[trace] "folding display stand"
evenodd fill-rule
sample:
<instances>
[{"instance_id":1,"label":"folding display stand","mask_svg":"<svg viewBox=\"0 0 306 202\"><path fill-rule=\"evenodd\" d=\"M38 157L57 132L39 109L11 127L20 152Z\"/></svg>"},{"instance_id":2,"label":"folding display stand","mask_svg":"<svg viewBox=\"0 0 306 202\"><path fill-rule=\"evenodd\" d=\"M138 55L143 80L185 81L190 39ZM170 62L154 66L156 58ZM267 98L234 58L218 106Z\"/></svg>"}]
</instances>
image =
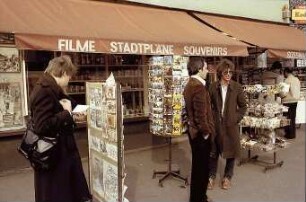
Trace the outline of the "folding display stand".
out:
<instances>
[{"instance_id":1,"label":"folding display stand","mask_svg":"<svg viewBox=\"0 0 306 202\"><path fill-rule=\"evenodd\" d=\"M157 175L165 175L160 179L159 180L159 186L163 187L163 181L170 176L171 176L180 180L183 180L185 183L184 187L186 187L188 184L188 178L180 175L180 169L174 170L172 170L172 137L169 137L168 139L169 153L168 166L168 170L166 171L159 171L153 170L153 180L156 176Z\"/></svg>"}]
</instances>

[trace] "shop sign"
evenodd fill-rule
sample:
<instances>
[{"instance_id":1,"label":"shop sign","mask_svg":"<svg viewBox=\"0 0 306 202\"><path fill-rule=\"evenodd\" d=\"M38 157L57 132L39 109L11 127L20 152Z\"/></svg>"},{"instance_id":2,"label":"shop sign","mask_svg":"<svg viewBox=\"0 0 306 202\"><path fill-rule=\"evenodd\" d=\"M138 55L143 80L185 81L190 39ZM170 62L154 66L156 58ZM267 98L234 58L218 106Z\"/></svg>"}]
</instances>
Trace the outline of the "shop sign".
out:
<instances>
[{"instance_id":1,"label":"shop sign","mask_svg":"<svg viewBox=\"0 0 306 202\"><path fill-rule=\"evenodd\" d=\"M139 43L127 42L114 41L110 42L110 51L113 53L117 53L136 54L147 54L166 55L173 55L174 53L174 45L158 44Z\"/></svg>"},{"instance_id":2,"label":"shop sign","mask_svg":"<svg viewBox=\"0 0 306 202\"><path fill-rule=\"evenodd\" d=\"M296 66L299 67L306 67L306 59L298 59L296 62Z\"/></svg>"},{"instance_id":3,"label":"shop sign","mask_svg":"<svg viewBox=\"0 0 306 202\"><path fill-rule=\"evenodd\" d=\"M183 54L185 55L202 56L227 56L227 48L223 47L218 47L200 46L184 46L184 50Z\"/></svg>"},{"instance_id":4,"label":"shop sign","mask_svg":"<svg viewBox=\"0 0 306 202\"><path fill-rule=\"evenodd\" d=\"M227 48L223 47L201 46L178 46L166 44L152 44L144 43L112 41L111 43L110 41L110 52L113 53L137 54L143 54L166 55L172 55L183 52L183 55L202 56L227 56L228 53Z\"/></svg>"},{"instance_id":5,"label":"shop sign","mask_svg":"<svg viewBox=\"0 0 306 202\"><path fill-rule=\"evenodd\" d=\"M58 50L61 51L78 52L96 52L95 47L95 41L93 40L87 40L69 39L58 39Z\"/></svg>"},{"instance_id":6,"label":"shop sign","mask_svg":"<svg viewBox=\"0 0 306 202\"><path fill-rule=\"evenodd\" d=\"M300 6L294 9L292 9L292 20L295 21L296 24L306 24L306 10L305 6Z\"/></svg>"},{"instance_id":7,"label":"shop sign","mask_svg":"<svg viewBox=\"0 0 306 202\"><path fill-rule=\"evenodd\" d=\"M299 58L306 58L306 53L304 52L300 52L288 51L287 54L287 58L292 58L290 59Z\"/></svg>"},{"instance_id":8,"label":"shop sign","mask_svg":"<svg viewBox=\"0 0 306 202\"><path fill-rule=\"evenodd\" d=\"M47 50L69 52L107 53L120 54L130 54L153 55L171 55L194 56L247 56L248 54L246 47L241 46L203 45L172 43L149 43L133 41L121 41L97 39L90 38L70 37L45 36L43 35L17 34L15 36L16 42L16 46L21 49L38 50Z\"/></svg>"},{"instance_id":9,"label":"shop sign","mask_svg":"<svg viewBox=\"0 0 306 202\"><path fill-rule=\"evenodd\" d=\"M306 18L306 9L293 9L292 12L292 19L295 20L300 20L298 21L304 20L305 22Z\"/></svg>"}]
</instances>

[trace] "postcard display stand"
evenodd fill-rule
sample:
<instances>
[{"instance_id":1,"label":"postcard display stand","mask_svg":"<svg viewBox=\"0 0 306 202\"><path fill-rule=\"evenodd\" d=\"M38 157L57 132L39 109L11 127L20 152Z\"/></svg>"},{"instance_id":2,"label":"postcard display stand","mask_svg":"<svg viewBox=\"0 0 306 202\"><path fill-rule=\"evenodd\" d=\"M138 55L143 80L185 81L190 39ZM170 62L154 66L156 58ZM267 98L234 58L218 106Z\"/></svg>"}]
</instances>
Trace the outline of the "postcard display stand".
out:
<instances>
[{"instance_id":1,"label":"postcard display stand","mask_svg":"<svg viewBox=\"0 0 306 202\"><path fill-rule=\"evenodd\" d=\"M249 101L248 104L247 114L240 123L241 127L241 146L248 151L247 158L241 160L238 165L241 165L245 163L255 163L264 167L264 173L268 170L282 166L284 162L279 160L277 163L276 155L278 150L285 147L289 144L285 139L278 135L277 129L289 125L290 120L283 116L283 112L288 111L288 108L275 101L275 95L283 91L287 91L285 84L282 83L277 85L267 85L263 86L259 84L243 86ZM268 152L273 153L273 162L258 160L259 155L251 156L251 151L264 152ZM248 128L243 134L242 129L246 127Z\"/></svg>"},{"instance_id":2,"label":"postcard display stand","mask_svg":"<svg viewBox=\"0 0 306 202\"><path fill-rule=\"evenodd\" d=\"M20 64L20 60L17 48L11 47L0 47L0 137L2 133L7 133L7 131L14 130L23 129L25 128L24 115L26 114L25 110L24 87L23 81L24 71L21 71L22 67Z\"/></svg>"},{"instance_id":3,"label":"postcard display stand","mask_svg":"<svg viewBox=\"0 0 306 202\"><path fill-rule=\"evenodd\" d=\"M175 56L152 56L149 61L149 90L150 132L154 135L161 136L167 138L169 148L168 171L153 171L153 179L158 175L163 175L163 177L159 179L159 185L163 186L162 182L170 176L183 180L186 186L188 183L188 179L184 177L180 176L180 169L172 170L172 152L171 150L172 138L182 136L182 121L181 116L183 105L184 105L182 92L188 79L187 65L188 59L187 57Z\"/></svg>"},{"instance_id":4,"label":"postcard display stand","mask_svg":"<svg viewBox=\"0 0 306 202\"><path fill-rule=\"evenodd\" d=\"M115 79L111 76L105 83L94 83L86 82L86 102L89 107L87 118L88 128L89 158L90 182L91 191L95 201L104 202L116 202L129 201L123 196L127 188L124 184L125 170L123 151L123 122L122 107L121 88L119 84L115 83Z\"/></svg>"}]
</instances>

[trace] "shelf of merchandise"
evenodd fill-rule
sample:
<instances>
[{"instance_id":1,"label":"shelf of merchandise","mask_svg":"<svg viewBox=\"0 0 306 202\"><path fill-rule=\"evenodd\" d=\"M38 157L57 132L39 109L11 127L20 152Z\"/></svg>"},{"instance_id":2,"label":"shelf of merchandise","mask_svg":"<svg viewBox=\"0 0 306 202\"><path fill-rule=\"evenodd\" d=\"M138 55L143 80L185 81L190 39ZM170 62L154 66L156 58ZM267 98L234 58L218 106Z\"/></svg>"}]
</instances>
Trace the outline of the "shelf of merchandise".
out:
<instances>
[{"instance_id":1,"label":"shelf of merchandise","mask_svg":"<svg viewBox=\"0 0 306 202\"><path fill-rule=\"evenodd\" d=\"M247 88L251 86L250 84L249 86L245 88L246 93L249 104L248 112L251 114L247 115L252 118L257 120L255 125L250 125L244 124L244 120L241 121L240 126L241 142L242 148L247 149L248 154L246 158L242 158L238 164L239 166L246 163L256 163L259 165L264 166L264 172L271 169L277 168L282 166L284 162L282 161L277 161L277 152L281 147L285 147L286 142L287 141L276 135L275 129L283 127L290 123L288 121L286 118L280 118L286 122L282 123L280 119L280 125L276 127L277 126L271 126L267 123L269 119L272 120L273 118L266 118L261 114L264 112L260 111L260 115L256 114L257 107L252 110L250 107L250 101L259 101L260 96L255 96L255 94L261 95L263 93L252 90L252 93L248 92ZM257 155L252 156L251 151L255 151L268 152L273 153L273 158L272 162L258 160L259 156ZM246 129L248 128L249 130L247 135L243 135L242 128ZM279 117L282 113L282 110L278 113L274 114L274 118ZM281 146L277 146L276 141L277 140L281 142ZM266 104L273 104L269 100ZM261 125L257 122L263 123L266 125ZM271 94L272 92L276 93L275 91L271 90ZM261 142L263 141L269 141L267 142ZM270 117L273 115L268 115ZM261 106L261 110L263 110ZM246 137L246 139L242 139Z\"/></svg>"},{"instance_id":2,"label":"shelf of merchandise","mask_svg":"<svg viewBox=\"0 0 306 202\"><path fill-rule=\"evenodd\" d=\"M123 105L131 112L135 112L136 113L124 117L129 121L138 120L140 116L144 119L148 119L148 115L146 113L148 110L147 86L146 82L147 76L146 77L148 67L145 63L145 56L127 55L114 55L98 53L85 53L63 52L39 51L28 51L26 54L26 63L28 74L28 81L29 91L29 95L35 83L46 67L49 60L56 56L65 55L69 55L78 68L78 74L72 78L67 89L67 94L74 98L79 104L85 104L85 82L100 82L105 81L108 76L112 73L117 81L121 84L122 88ZM140 111L142 115L136 114L137 111Z\"/></svg>"}]
</instances>

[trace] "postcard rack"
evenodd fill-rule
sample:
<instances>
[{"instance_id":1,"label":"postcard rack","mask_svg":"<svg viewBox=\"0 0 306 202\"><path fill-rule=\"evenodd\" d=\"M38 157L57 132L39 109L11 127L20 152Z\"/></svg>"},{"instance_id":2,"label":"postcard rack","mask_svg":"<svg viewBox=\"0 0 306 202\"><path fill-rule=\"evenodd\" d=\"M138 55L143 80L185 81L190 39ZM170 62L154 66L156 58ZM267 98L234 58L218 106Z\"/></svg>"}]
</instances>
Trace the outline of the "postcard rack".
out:
<instances>
[{"instance_id":1,"label":"postcard rack","mask_svg":"<svg viewBox=\"0 0 306 202\"><path fill-rule=\"evenodd\" d=\"M184 181L185 187L188 183L187 178L180 175L180 169L173 170L172 163L172 138L179 137L182 135L182 119L183 97L182 93L188 78L187 65L188 58L179 56L152 56L149 61L149 69L148 73L149 83L149 106L150 132L154 135L167 138L169 149L168 170L164 171L159 171L153 170L153 179L158 175L163 175L163 177L159 179L159 185L163 187L163 181L171 176Z\"/></svg>"}]
</instances>

